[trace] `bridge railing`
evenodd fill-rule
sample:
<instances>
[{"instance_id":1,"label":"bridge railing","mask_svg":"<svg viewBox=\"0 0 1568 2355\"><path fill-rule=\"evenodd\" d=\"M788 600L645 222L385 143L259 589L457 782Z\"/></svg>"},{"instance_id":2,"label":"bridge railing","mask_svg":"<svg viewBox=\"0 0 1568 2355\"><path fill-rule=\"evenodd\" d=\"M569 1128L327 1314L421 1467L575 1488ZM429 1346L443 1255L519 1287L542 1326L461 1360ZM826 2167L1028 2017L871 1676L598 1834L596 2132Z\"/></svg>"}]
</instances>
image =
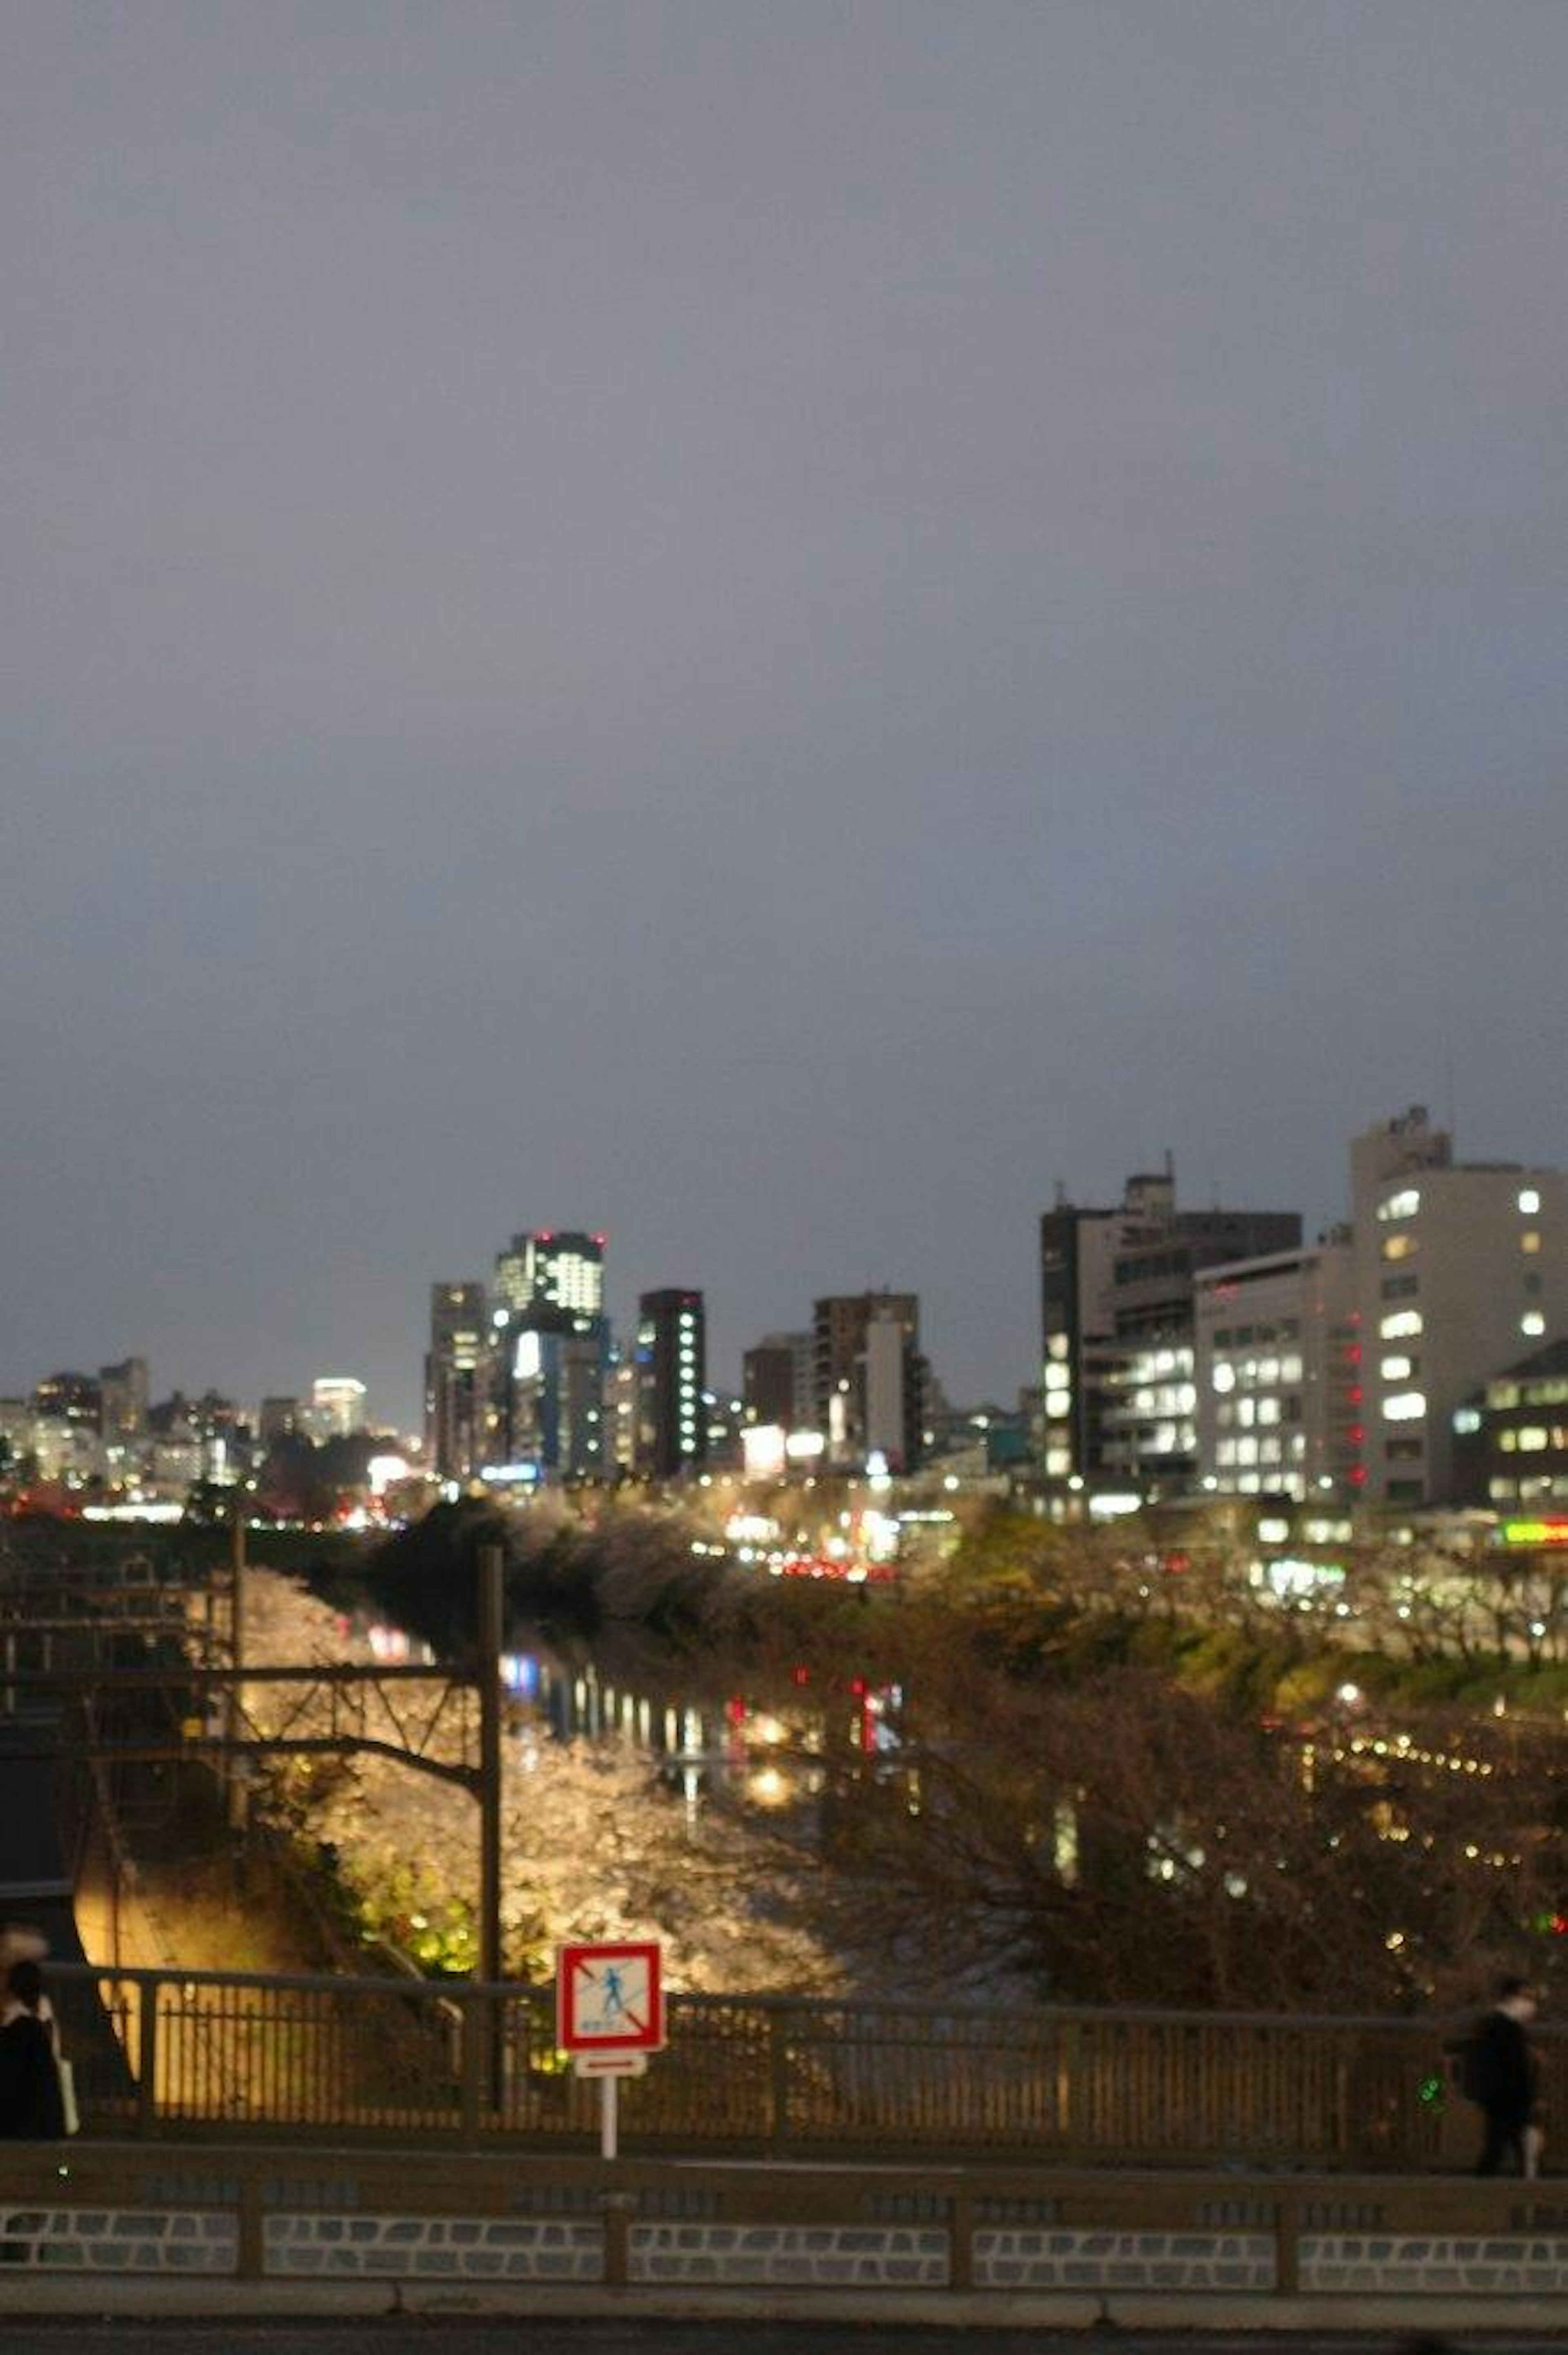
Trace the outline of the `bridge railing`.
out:
<instances>
[{"instance_id":1,"label":"bridge railing","mask_svg":"<svg viewBox=\"0 0 1568 2355\"><path fill-rule=\"evenodd\" d=\"M1465 2161L1475 2116L1444 2084L1445 2020L1053 2009L1015 2010L749 1997L685 1996L669 2003L670 2048L621 2089L620 2132L627 2148L810 2153L920 2153L1192 2165L1235 2160L1330 2169L1427 2169ZM556 2049L551 1990L526 1987L79 1967L50 1972L87 2133L164 2137L249 2129L291 2138L513 2140L588 2146L595 2133L597 2096ZM1568 2034L1547 2030L1540 2041L1550 2113L1568 2115Z\"/></svg>"}]
</instances>

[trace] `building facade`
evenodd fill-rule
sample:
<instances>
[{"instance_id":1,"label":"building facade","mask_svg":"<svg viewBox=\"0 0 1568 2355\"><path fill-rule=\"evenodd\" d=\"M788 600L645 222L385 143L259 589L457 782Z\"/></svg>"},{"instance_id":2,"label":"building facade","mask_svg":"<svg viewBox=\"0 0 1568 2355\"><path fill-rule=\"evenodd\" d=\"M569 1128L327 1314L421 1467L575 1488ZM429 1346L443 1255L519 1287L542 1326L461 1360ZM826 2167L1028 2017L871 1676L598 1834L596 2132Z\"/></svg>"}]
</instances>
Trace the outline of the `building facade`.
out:
<instances>
[{"instance_id":1,"label":"building facade","mask_svg":"<svg viewBox=\"0 0 1568 2355\"><path fill-rule=\"evenodd\" d=\"M431 1286L429 1343L425 1360L425 1432L428 1460L442 1479L462 1481L474 1477L489 1457L491 1334L485 1285L474 1281L439 1283Z\"/></svg>"},{"instance_id":2,"label":"building facade","mask_svg":"<svg viewBox=\"0 0 1568 2355\"><path fill-rule=\"evenodd\" d=\"M1399 1506L1443 1505L1457 1495L1454 1416L1487 1383L1532 1348L1568 1336L1568 1202L1563 1172L1539 1167L1455 1161L1451 1138L1418 1106L1355 1139L1351 1157L1358 1293L1362 1312L1367 1434L1365 1496L1374 1503Z\"/></svg>"},{"instance_id":3,"label":"building facade","mask_svg":"<svg viewBox=\"0 0 1568 2355\"><path fill-rule=\"evenodd\" d=\"M809 1331L770 1333L743 1355L742 1397L747 1420L755 1424L774 1425L787 1432L814 1428L814 1335Z\"/></svg>"},{"instance_id":4,"label":"building facade","mask_svg":"<svg viewBox=\"0 0 1568 2355\"><path fill-rule=\"evenodd\" d=\"M1205 1492L1351 1502L1364 1485L1365 1406L1361 1323L1355 1293L1355 1255L1349 1230L1341 1228L1318 1244L1205 1270L1194 1279L1194 1326L1199 1485Z\"/></svg>"},{"instance_id":5,"label":"building facade","mask_svg":"<svg viewBox=\"0 0 1568 2355\"><path fill-rule=\"evenodd\" d=\"M813 1315L812 1427L825 1435L828 1463L840 1468L862 1468L873 1455L885 1459L889 1469L912 1470L922 1455L928 1369L919 1349L919 1306L917 1295L880 1291L850 1295L826 1295L815 1301Z\"/></svg>"},{"instance_id":6,"label":"building facade","mask_svg":"<svg viewBox=\"0 0 1568 2355\"><path fill-rule=\"evenodd\" d=\"M665 1288L643 1294L640 1298L635 1358L637 1375L637 1468L643 1476L662 1480L679 1478L701 1470L706 1455L707 1417L705 1403L705 1311L700 1290Z\"/></svg>"},{"instance_id":7,"label":"building facade","mask_svg":"<svg viewBox=\"0 0 1568 2355\"><path fill-rule=\"evenodd\" d=\"M1301 1219L1294 1212L1178 1209L1172 1170L1128 1178L1120 1205L1107 1209L1080 1207L1062 1199L1040 1220L1040 1256L1045 1471L1048 1481L1156 1494L1178 1493L1194 1485L1199 1470L1194 1286L1203 1270L1224 1263L1297 1249L1301 1241Z\"/></svg>"},{"instance_id":8,"label":"building facade","mask_svg":"<svg viewBox=\"0 0 1568 2355\"><path fill-rule=\"evenodd\" d=\"M1453 1413L1454 1502L1488 1508L1510 1518L1544 1518L1563 1525L1557 1542L1568 1541L1568 1339L1562 1338L1502 1370Z\"/></svg>"}]
</instances>

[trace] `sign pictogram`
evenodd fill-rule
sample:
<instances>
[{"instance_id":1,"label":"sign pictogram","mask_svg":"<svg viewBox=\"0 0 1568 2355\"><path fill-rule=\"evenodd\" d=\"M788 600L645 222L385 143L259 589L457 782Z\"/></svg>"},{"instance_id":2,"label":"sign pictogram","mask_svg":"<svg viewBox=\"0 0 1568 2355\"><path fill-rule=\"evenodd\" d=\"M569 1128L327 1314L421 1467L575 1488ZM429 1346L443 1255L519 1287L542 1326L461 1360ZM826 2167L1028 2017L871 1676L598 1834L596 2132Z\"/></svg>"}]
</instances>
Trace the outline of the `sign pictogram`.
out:
<instances>
[{"instance_id":1,"label":"sign pictogram","mask_svg":"<svg viewBox=\"0 0 1568 2355\"><path fill-rule=\"evenodd\" d=\"M663 2048L665 2037L661 1948L657 1942L567 1945L558 1949L556 1988L557 2041L561 2049L580 2057L642 2054Z\"/></svg>"}]
</instances>

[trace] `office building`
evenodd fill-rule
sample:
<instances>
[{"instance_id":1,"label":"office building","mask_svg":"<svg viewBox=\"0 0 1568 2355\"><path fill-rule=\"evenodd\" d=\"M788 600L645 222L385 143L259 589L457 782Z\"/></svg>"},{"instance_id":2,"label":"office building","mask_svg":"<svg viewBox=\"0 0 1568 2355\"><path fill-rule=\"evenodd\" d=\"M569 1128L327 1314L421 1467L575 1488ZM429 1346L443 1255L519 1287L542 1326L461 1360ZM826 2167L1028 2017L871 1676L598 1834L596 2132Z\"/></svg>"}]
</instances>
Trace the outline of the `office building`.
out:
<instances>
[{"instance_id":1,"label":"office building","mask_svg":"<svg viewBox=\"0 0 1568 2355\"><path fill-rule=\"evenodd\" d=\"M611 1468L606 1444L604 1385L609 1362L609 1331L603 1311L605 1235L592 1231L549 1230L520 1232L496 1259L492 1329L495 1370L493 1391L501 1433L499 1452L514 1466L529 1466L539 1481L600 1480Z\"/></svg>"},{"instance_id":2,"label":"office building","mask_svg":"<svg viewBox=\"0 0 1568 2355\"><path fill-rule=\"evenodd\" d=\"M1193 1278L1198 1482L1205 1491L1345 1503L1354 1500L1364 1482L1365 1412L1361 1317L1355 1297L1355 1256L1349 1229L1340 1229L1313 1245L1205 1270Z\"/></svg>"},{"instance_id":3,"label":"office building","mask_svg":"<svg viewBox=\"0 0 1568 2355\"><path fill-rule=\"evenodd\" d=\"M849 1295L827 1295L814 1302L812 1426L826 1436L828 1463L841 1469L863 1468L873 1455L885 1458L888 1469L911 1470L921 1459L929 1370L919 1350L919 1304L915 1294L878 1291Z\"/></svg>"},{"instance_id":4,"label":"office building","mask_svg":"<svg viewBox=\"0 0 1568 2355\"><path fill-rule=\"evenodd\" d=\"M814 1427L814 1336L809 1331L770 1333L743 1355L742 1395L747 1420L752 1423L775 1425L786 1432Z\"/></svg>"},{"instance_id":5,"label":"office building","mask_svg":"<svg viewBox=\"0 0 1568 2355\"><path fill-rule=\"evenodd\" d=\"M259 1440L263 1449L270 1449L282 1441L302 1434L305 1428L305 1411L300 1399L294 1396L272 1395L261 1399L258 1427Z\"/></svg>"},{"instance_id":6,"label":"office building","mask_svg":"<svg viewBox=\"0 0 1568 2355\"><path fill-rule=\"evenodd\" d=\"M1512 1520L1548 1520L1555 1526L1541 1536L1556 1543L1568 1542L1568 1337L1548 1345L1504 1369L1453 1413L1453 1502L1484 1508Z\"/></svg>"},{"instance_id":7,"label":"office building","mask_svg":"<svg viewBox=\"0 0 1568 2355\"><path fill-rule=\"evenodd\" d=\"M636 1344L638 1412L637 1465L644 1477L673 1479L700 1469L705 1460L707 1427L705 1403L705 1316L702 1292L667 1287L641 1295Z\"/></svg>"},{"instance_id":8,"label":"office building","mask_svg":"<svg viewBox=\"0 0 1568 2355\"><path fill-rule=\"evenodd\" d=\"M539 1310L557 1310L576 1316L600 1317L603 1313L605 1234L576 1231L535 1231L514 1235L509 1248L496 1257L493 1290L494 1304L513 1316L525 1316Z\"/></svg>"},{"instance_id":9,"label":"office building","mask_svg":"<svg viewBox=\"0 0 1568 2355\"><path fill-rule=\"evenodd\" d=\"M107 1444L120 1447L142 1438L146 1433L149 1401L149 1380L147 1362L134 1356L123 1361L100 1368L98 1380L101 1401L101 1431Z\"/></svg>"},{"instance_id":10,"label":"office building","mask_svg":"<svg viewBox=\"0 0 1568 2355\"><path fill-rule=\"evenodd\" d=\"M1301 1219L1295 1212L1178 1209L1170 1161L1162 1172L1128 1178L1120 1205L1107 1209L1075 1206L1063 1198L1041 1219L1040 1252L1046 1478L1095 1489L1170 1495L1192 1486L1198 1475L1194 1285L1202 1271L1224 1263L1296 1250L1301 1242Z\"/></svg>"},{"instance_id":11,"label":"office building","mask_svg":"<svg viewBox=\"0 0 1568 2355\"><path fill-rule=\"evenodd\" d=\"M606 1445L605 1399L608 1335L602 1317L575 1316L556 1309L535 1309L509 1319L503 1350L506 1370L506 1461L514 1466L530 1466L538 1481L590 1481L604 1478L611 1468Z\"/></svg>"},{"instance_id":12,"label":"office building","mask_svg":"<svg viewBox=\"0 0 1568 2355\"><path fill-rule=\"evenodd\" d=\"M366 1428L366 1385L355 1378L344 1376L317 1377L313 1383L311 1406L306 1413L311 1435L319 1442L349 1435Z\"/></svg>"},{"instance_id":13,"label":"office building","mask_svg":"<svg viewBox=\"0 0 1568 2355\"><path fill-rule=\"evenodd\" d=\"M1568 1337L1568 1192L1561 1171L1510 1163L1458 1163L1449 1137L1417 1106L1354 1140L1351 1156L1358 1295L1362 1315L1368 1441L1364 1493L1372 1502L1398 1506L1441 1505L1455 1495L1454 1415L1494 1378L1537 1345Z\"/></svg>"},{"instance_id":14,"label":"office building","mask_svg":"<svg viewBox=\"0 0 1568 2355\"><path fill-rule=\"evenodd\" d=\"M37 1385L33 1394L33 1412L40 1421L66 1423L97 1433L101 1430L102 1401L99 1382L83 1373L67 1370L51 1374Z\"/></svg>"},{"instance_id":15,"label":"office building","mask_svg":"<svg viewBox=\"0 0 1568 2355\"><path fill-rule=\"evenodd\" d=\"M471 1478L489 1458L490 1423L489 1371L491 1354L486 1292L482 1283L467 1281L433 1284L430 1290L430 1337L425 1361L425 1433L428 1460L443 1479L461 1481Z\"/></svg>"}]
</instances>

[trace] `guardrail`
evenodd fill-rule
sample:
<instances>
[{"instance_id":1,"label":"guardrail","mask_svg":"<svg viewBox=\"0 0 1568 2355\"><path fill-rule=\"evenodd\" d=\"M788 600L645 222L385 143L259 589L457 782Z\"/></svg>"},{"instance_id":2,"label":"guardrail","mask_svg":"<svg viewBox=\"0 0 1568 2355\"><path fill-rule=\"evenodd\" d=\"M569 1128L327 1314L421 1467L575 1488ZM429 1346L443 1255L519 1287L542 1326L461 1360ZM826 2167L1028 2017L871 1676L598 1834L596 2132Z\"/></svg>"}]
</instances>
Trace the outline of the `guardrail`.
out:
<instances>
[{"instance_id":1,"label":"guardrail","mask_svg":"<svg viewBox=\"0 0 1568 2355\"><path fill-rule=\"evenodd\" d=\"M1189 2166L1225 2161L1296 2168L1423 2170L1468 2163L1477 2114L1444 2089L1441 2021L1065 2009L1014 2011L748 1997L673 1997L669 2049L621 2090L620 2136L627 2148L877 2156L889 2151ZM146 2137L246 2132L305 2139L592 2144L596 2098L556 2050L551 1990L520 1986L58 1967L50 1976L87 2133ZM1539 2040L1548 2114L1568 2116L1568 2034L1548 2030Z\"/></svg>"},{"instance_id":2,"label":"guardrail","mask_svg":"<svg viewBox=\"0 0 1568 2355\"><path fill-rule=\"evenodd\" d=\"M462 2154L398 2154L223 2145L173 2150L122 2144L79 2147L62 2166L58 2149L0 2144L0 2255L13 2293L23 2271L212 2279L584 2285L690 2292L699 2287L1076 2294L1106 2316L1111 2293L1233 2295L1561 2296L1568 2289L1568 2206L1546 2187L1499 2181L917 2166L725 2167L716 2164Z\"/></svg>"}]
</instances>

